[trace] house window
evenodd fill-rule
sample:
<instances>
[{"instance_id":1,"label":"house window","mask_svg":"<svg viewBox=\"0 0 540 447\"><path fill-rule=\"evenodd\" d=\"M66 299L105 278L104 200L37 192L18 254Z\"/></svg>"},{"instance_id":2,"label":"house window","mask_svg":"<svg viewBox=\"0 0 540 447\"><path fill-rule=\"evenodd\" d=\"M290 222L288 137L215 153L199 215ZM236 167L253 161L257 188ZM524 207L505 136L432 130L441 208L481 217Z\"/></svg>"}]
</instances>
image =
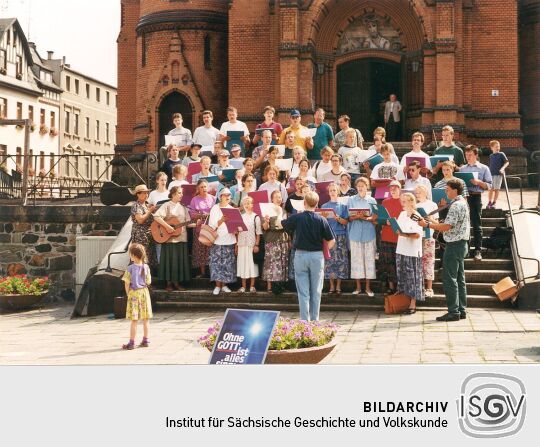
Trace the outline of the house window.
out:
<instances>
[{"instance_id":1,"label":"house window","mask_svg":"<svg viewBox=\"0 0 540 447\"><path fill-rule=\"evenodd\" d=\"M70 176L70 163L69 150L64 148L65 162L65 172L66 176Z\"/></svg>"},{"instance_id":2,"label":"house window","mask_svg":"<svg viewBox=\"0 0 540 447\"><path fill-rule=\"evenodd\" d=\"M108 91L106 91L106 104L109 105L110 105L110 92Z\"/></svg>"},{"instance_id":3,"label":"house window","mask_svg":"<svg viewBox=\"0 0 540 447\"><path fill-rule=\"evenodd\" d=\"M100 139L100 124L99 120L96 120L96 131L95 138L98 142Z\"/></svg>"},{"instance_id":4,"label":"house window","mask_svg":"<svg viewBox=\"0 0 540 447\"><path fill-rule=\"evenodd\" d=\"M10 45L11 43L11 30L8 30L7 33L7 45Z\"/></svg>"},{"instance_id":5,"label":"house window","mask_svg":"<svg viewBox=\"0 0 540 447\"><path fill-rule=\"evenodd\" d=\"M105 140L108 144L109 142L110 127L109 123L106 123L105 132L106 132L105 136Z\"/></svg>"},{"instance_id":6,"label":"house window","mask_svg":"<svg viewBox=\"0 0 540 447\"><path fill-rule=\"evenodd\" d=\"M65 80L66 84L66 90L69 92L71 89L71 80L70 76L66 76Z\"/></svg>"},{"instance_id":7,"label":"house window","mask_svg":"<svg viewBox=\"0 0 540 447\"><path fill-rule=\"evenodd\" d=\"M205 69L210 69L211 67L211 37L207 34L204 39L204 61Z\"/></svg>"},{"instance_id":8,"label":"house window","mask_svg":"<svg viewBox=\"0 0 540 447\"><path fill-rule=\"evenodd\" d=\"M28 118L33 124L34 118L34 110L33 106L29 105L28 108Z\"/></svg>"},{"instance_id":9,"label":"house window","mask_svg":"<svg viewBox=\"0 0 540 447\"><path fill-rule=\"evenodd\" d=\"M100 102L100 88L96 88L96 101L99 102Z\"/></svg>"},{"instance_id":10,"label":"house window","mask_svg":"<svg viewBox=\"0 0 540 447\"><path fill-rule=\"evenodd\" d=\"M40 123L41 125L45 125L45 109L40 109Z\"/></svg>"},{"instance_id":11,"label":"house window","mask_svg":"<svg viewBox=\"0 0 540 447\"><path fill-rule=\"evenodd\" d=\"M7 54L6 50L2 49L0 49L0 69L7 70Z\"/></svg>"},{"instance_id":12,"label":"house window","mask_svg":"<svg viewBox=\"0 0 540 447\"><path fill-rule=\"evenodd\" d=\"M75 90L75 92L78 96L79 92L79 80L77 79L74 80Z\"/></svg>"},{"instance_id":13,"label":"house window","mask_svg":"<svg viewBox=\"0 0 540 447\"><path fill-rule=\"evenodd\" d=\"M90 129L90 121L89 117L86 117L85 120L85 138L89 139Z\"/></svg>"},{"instance_id":14,"label":"house window","mask_svg":"<svg viewBox=\"0 0 540 447\"><path fill-rule=\"evenodd\" d=\"M66 110L65 113L65 132L69 134L70 132L70 112Z\"/></svg>"},{"instance_id":15,"label":"house window","mask_svg":"<svg viewBox=\"0 0 540 447\"><path fill-rule=\"evenodd\" d=\"M90 84L87 83L86 86L86 98L89 99L90 99Z\"/></svg>"},{"instance_id":16,"label":"house window","mask_svg":"<svg viewBox=\"0 0 540 447\"><path fill-rule=\"evenodd\" d=\"M22 118L22 112L23 106L21 102L17 102L17 113L16 115L17 119L21 120Z\"/></svg>"},{"instance_id":17,"label":"house window","mask_svg":"<svg viewBox=\"0 0 540 447\"><path fill-rule=\"evenodd\" d=\"M16 58L16 75L20 77L21 76L22 76L23 69L23 65L22 56L18 55Z\"/></svg>"},{"instance_id":18,"label":"house window","mask_svg":"<svg viewBox=\"0 0 540 447\"><path fill-rule=\"evenodd\" d=\"M50 124L51 129L56 127L56 119L55 112L53 111L51 111Z\"/></svg>"},{"instance_id":19,"label":"house window","mask_svg":"<svg viewBox=\"0 0 540 447\"><path fill-rule=\"evenodd\" d=\"M101 159L97 158L95 160L95 173L94 178L99 178L101 174L100 169L100 160Z\"/></svg>"},{"instance_id":20,"label":"house window","mask_svg":"<svg viewBox=\"0 0 540 447\"><path fill-rule=\"evenodd\" d=\"M74 132L72 132L76 135L79 135L79 115L80 114L76 113L74 115Z\"/></svg>"},{"instance_id":21,"label":"house window","mask_svg":"<svg viewBox=\"0 0 540 447\"><path fill-rule=\"evenodd\" d=\"M84 170L85 176L86 178L90 178L90 157L85 157L84 160Z\"/></svg>"},{"instance_id":22,"label":"house window","mask_svg":"<svg viewBox=\"0 0 540 447\"><path fill-rule=\"evenodd\" d=\"M7 107L7 99L5 98L1 98L0 96L0 119L2 118L6 119L8 114Z\"/></svg>"}]
</instances>

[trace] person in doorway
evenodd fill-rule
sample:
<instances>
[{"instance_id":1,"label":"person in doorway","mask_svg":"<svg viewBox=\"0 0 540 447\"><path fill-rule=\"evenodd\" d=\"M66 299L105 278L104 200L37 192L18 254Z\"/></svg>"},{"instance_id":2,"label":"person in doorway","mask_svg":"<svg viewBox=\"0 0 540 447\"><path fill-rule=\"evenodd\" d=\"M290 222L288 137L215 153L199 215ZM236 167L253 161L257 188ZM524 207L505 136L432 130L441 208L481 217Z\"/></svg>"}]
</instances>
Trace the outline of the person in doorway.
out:
<instances>
[{"instance_id":1,"label":"person in doorway","mask_svg":"<svg viewBox=\"0 0 540 447\"><path fill-rule=\"evenodd\" d=\"M173 116L173 121L175 128L169 131L168 134L170 136L175 136L177 140L175 145L178 147L181 158L185 157L188 151L191 147L192 141L192 136L191 131L183 126L183 116L179 113L175 113Z\"/></svg>"},{"instance_id":2,"label":"person in doorway","mask_svg":"<svg viewBox=\"0 0 540 447\"><path fill-rule=\"evenodd\" d=\"M394 94L390 94L389 99L385 104L384 117L385 128L387 133L387 141L395 141L399 134L400 119L400 115L402 108L401 103L397 100L397 96Z\"/></svg>"}]
</instances>

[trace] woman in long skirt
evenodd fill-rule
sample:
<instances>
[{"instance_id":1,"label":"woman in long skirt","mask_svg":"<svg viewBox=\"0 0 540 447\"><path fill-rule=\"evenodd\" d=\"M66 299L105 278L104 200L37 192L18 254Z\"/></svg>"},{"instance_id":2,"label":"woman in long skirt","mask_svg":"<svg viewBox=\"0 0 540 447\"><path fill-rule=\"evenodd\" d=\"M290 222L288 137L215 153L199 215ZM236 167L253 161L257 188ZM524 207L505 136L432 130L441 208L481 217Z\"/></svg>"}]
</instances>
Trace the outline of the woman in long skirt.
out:
<instances>
[{"instance_id":1,"label":"woman in long skirt","mask_svg":"<svg viewBox=\"0 0 540 447\"><path fill-rule=\"evenodd\" d=\"M347 205L338 202L339 188L337 184L333 183L328 186L328 192L331 199L321 207L323 208L333 210L334 213L328 219L329 224L335 236L335 245L330 251L331 258L325 261L325 279L330 279L330 286L329 293L334 293L341 294L341 280L349 278L349 253L347 239L347 228L348 218Z\"/></svg>"},{"instance_id":2,"label":"woman in long skirt","mask_svg":"<svg viewBox=\"0 0 540 447\"><path fill-rule=\"evenodd\" d=\"M402 293L410 297L411 299L409 308L404 313L413 315L416 311L416 301L425 301L422 262L422 234L423 230L416 221L411 218L416 212L416 199L412 193L405 193L401 195L401 201L404 211L402 211L398 219L399 225L402 231L398 233L398 242L396 252L396 261L398 284L398 293Z\"/></svg>"},{"instance_id":3,"label":"woman in long skirt","mask_svg":"<svg viewBox=\"0 0 540 447\"><path fill-rule=\"evenodd\" d=\"M135 192L137 199L131 209L132 228L131 241L133 243L141 244L144 247L148 261L149 266L154 269L158 265L156 252L155 249L155 243L150 232L150 226L153 221L153 217L152 213L156 210L157 206L146 203L150 192L145 185L139 185L135 188Z\"/></svg>"},{"instance_id":4,"label":"woman in long skirt","mask_svg":"<svg viewBox=\"0 0 540 447\"><path fill-rule=\"evenodd\" d=\"M177 290L186 290L179 284L190 280L191 276L191 268L189 263L187 241L187 228L183 226L180 235L171 238L161 246L161 253L158 271L158 279L167 282L166 290L172 291L173 287ZM163 226L168 233L172 233L175 229L165 221L173 217L178 219L179 223L186 222L190 220L189 210L181 203L183 192L181 186L173 186L170 191L169 195L170 201L163 204L154 216L154 218L159 224Z\"/></svg>"},{"instance_id":5,"label":"woman in long skirt","mask_svg":"<svg viewBox=\"0 0 540 447\"><path fill-rule=\"evenodd\" d=\"M261 222L261 218L253 212L254 203L252 197L245 197L240 204L243 210L242 216L243 221L247 228L247 231L243 231L238 234L238 241L236 249L237 259L237 274L241 279L242 285L238 292L242 293L247 290L247 279L250 279L250 285L249 292L252 293L256 292L255 285L255 280L259 275L259 269L253 258L254 254L258 252L260 238L262 234Z\"/></svg>"},{"instance_id":6,"label":"woman in long skirt","mask_svg":"<svg viewBox=\"0 0 540 447\"><path fill-rule=\"evenodd\" d=\"M272 292L272 282L285 282L288 278L289 248L289 237L282 227L281 222L284 218L284 213L281 207L282 199L281 191L277 190L271 193L271 201L274 206L276 216L264 216L263 225L263 232L265 243L265 258L262 279L267 281L267 291Z\"/></svg>"},{"instance_id":7,"label":"woman in long skirt","mask_svg":"<svg viewBox=\"0 0 540 447\"><path fill-rule=\"evenodd\" d=\"M200 273L195 277L199 278L204 277L207 265L209 264L209 257L210 247L206 246L199 242L198 238L201 230L202 222L199 222L193 233L192 260L192 267L200 269ZM208 193L208 183L206 179L201 179L197 181L196 192L197 193L192 199L190 203L190 208L193 213L209 214L212 207L215 203L215 197Z\"/></svg>"}]
</instances>

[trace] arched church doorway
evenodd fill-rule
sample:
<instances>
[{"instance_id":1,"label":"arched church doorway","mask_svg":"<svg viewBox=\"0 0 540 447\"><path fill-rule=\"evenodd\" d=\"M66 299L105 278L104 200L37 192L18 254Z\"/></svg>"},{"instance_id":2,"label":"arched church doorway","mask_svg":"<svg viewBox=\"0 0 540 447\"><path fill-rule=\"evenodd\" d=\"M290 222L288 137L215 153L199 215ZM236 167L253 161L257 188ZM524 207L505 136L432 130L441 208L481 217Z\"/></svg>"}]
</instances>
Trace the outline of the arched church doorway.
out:
<instances>
[{"instance_id":1,"label":"arched church doorway","mask_svg":"<svg viewBox=\"0 0 540 447\"><path fill-rule=\"evenodd\" d=\"M351 119L351 126L360 129L365 139L371 141L373 130L378 126L384 126L384 105L391 93L395 93L400 100L402 99L401 76L401 64L380 58L362 58L340 64L337 68L337 107L338 115L347 114Z\"/></svg>"},{"instance_id":2,"label":"arched church doorway","mask_svg":"<svg viewBox=\"0 0 540 447\"><path fill-rule=\"evenodd\" d=\"M159 128L158 149L165 144L165 140L164 136L174 127L172 117L174 113L181 113L183 118L183 127L190 129L193 133L193 111L192 106L187 96L177 91L173 91L163 98L158 108Z\"/></svg>"}]
</instances>

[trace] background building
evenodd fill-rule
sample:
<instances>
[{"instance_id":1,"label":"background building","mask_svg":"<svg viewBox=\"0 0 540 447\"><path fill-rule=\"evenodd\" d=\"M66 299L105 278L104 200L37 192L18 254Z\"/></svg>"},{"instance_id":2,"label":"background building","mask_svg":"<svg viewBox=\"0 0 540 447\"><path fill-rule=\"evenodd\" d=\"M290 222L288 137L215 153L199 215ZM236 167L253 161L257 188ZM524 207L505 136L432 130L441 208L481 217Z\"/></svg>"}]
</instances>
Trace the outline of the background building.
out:
<instances>
[{"instance_id":1,"label":"background building","mask_svg":"<svg viewBox=\"0 0 540 447\"><path fill-rule=\"evenodd\" d=\"M225 117L225 108L230 104L239 108L239 119L247 122L251 129L261 118L263 106L270 104L276 108L280 122L288 123L288 110L296 107L309 116L315 105L326 108L328 121L335 125L338 116L346 112L368 138L375 126L382 123L381 105L391 93L396 93L404 106L402 125L405 138L418 128L430 138L434 130L439 140L441 127L448 123L456 129L458 139L486 147L490 139L500 139L507 153L524 154L522 122L535 122L533 114L538 112L538 93L524 98L519 89L520 83L532 90L538 66L538 42L533 31L538 25L538 0L508 2L504 0L295 0L195 0L188 2L166 2L154 0L121 0L121 29L118 39L119 96L118 151L134 152L157 149L162 144L161 137L171 126L170 115L175 110L185 115L184 125L193 129L201 123L202 109L213 109L218 127ZM528 37L520 55L520 28Z\"/></svg>"},{"instance_id":2,"label":"background building","mask_svg":"<svg viewBox=\"0 0 540 447\"><path fill-rule=\"evenodd\" d=\"M18 21L13 18L0 20L0 117L10 119L29 119L35 124L31 127L30 144L31 165L30 171L37 175L41 172L49 172L54 165L60 147L58 134L61 89L53 82L51 70L44 65L36 50L35 45L27 41ZM22 127L8 126L0 126L0 154L11 155L4 162L4 171L9 174L23 165L22 156L24 149L24 132Z\"/></svg>"}]
</instances>

